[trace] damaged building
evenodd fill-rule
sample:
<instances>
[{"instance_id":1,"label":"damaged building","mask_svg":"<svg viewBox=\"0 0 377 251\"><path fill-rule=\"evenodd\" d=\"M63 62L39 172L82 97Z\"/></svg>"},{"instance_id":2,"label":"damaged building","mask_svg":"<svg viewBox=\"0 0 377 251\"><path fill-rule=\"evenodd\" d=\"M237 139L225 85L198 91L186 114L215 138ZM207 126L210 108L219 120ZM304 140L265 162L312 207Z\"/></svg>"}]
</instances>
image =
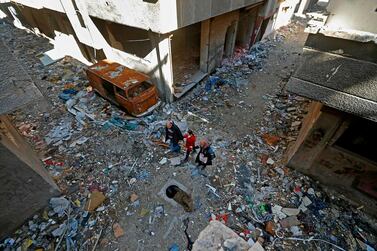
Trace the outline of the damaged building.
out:
<instances>
[{"instance_id":1,"label":"damaged building","mask_svg":"<svg viewBox=\"0 0 377 251\"><path fill-rule=\"evenodd\" d=\"M377 17L375 1L353 1L343 5L343 1L332 0L327 7L327 13L314 15L306 29L309 33L304 49L304 61L290 79L287 85L289 91L313 100L308 113L303 122L299 137L289 154L289 165L317 179L323 183L342 192L347 197L363 205L376 215L377 181L377 150L376 146L377 134L377 76Z\"/></svg>"},{"instance_id":2,"label":"damaged building","mask_svg":"<svg viewBox=\"0 0 377 251\"><path fill-rule=\"evenodd\" d=\"M162 101L171 102L175 97L179 98L209 73L213 72L221 63L223 59L231 57L236 47L248 48L263 37L281 26L288 24L298 2L294 0L285 1L269 0L216 1L212 0L200 1L195 0L185 1L95 1L69 0L57 1L23 0L3 0L0 6L2 14L12 18L15 25L19 27L27 26L37 33L49 38L54 46L52 50L47 52L42 56L46 63L67 55L71 56L88 65L103 59L109 59L146 74L150 76L156 84Z\"/></svg>"},{"instance_id":3,"label":"damaged building","mask_svg":"<svg viewBox=\"0 0 377 251\"><path fill-rule=\"evenodd\" d=\"M332 0L326 11L313 0L98 0L0 0L0 158L1 180L0 250L245 250L252 251L275 250L377 250L375 191L376 157L376 94L375 90L376 58L376 13L373 1L348 2ZM175 153L168 139L171 120L177 137L180 150ZM303 16L312 18L291 18L294 13L301 17L307 8L313 11Z\"/></svg>"}]
</instances>

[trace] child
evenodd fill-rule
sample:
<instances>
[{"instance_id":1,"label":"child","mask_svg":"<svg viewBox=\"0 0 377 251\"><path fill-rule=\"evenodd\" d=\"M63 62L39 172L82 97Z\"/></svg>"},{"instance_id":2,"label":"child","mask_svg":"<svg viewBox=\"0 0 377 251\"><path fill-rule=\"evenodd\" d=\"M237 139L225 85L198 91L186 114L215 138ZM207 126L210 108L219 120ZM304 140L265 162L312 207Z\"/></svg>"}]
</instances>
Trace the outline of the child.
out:
<instances>
[{"instance_id":1,"label":"child","mask_svg":"<svg viewBox=\"0 0 377 251\"><path fill-rule=\"evenodd\" d=\"M191 152L195 150L195 148L196 136L194 135L192 130L188 130L188 131L184 136L184 137L186 140L186 153L184 161L187 161Z\"/></svg>"}]
</instances>

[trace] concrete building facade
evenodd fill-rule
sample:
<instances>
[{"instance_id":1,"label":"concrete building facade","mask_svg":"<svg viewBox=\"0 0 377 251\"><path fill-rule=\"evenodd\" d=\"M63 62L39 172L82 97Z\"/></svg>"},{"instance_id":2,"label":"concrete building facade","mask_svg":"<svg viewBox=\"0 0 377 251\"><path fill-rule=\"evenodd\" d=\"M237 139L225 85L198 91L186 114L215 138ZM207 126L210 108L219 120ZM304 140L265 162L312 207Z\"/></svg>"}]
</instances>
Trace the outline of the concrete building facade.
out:
<instances>
[{"instance_id":1,"label":"concrete building facade","mask_svg":"<svg viewBox=\"0 0 377 251\"><path fill-rule=\"evenodd\" d=\"M302 64L293 75L286 86L289 91L313 100L308 114L303 123L299 136L288 157L288 165L297 169L317 179L323 183L339 191L346 197L366 207L372 214L377 214L376 208L377 190L377 148L375 144L377 136L377 25L376 2L372 0L368 1L345 1L331 0L327 7L328 15L317 15L306 30L310 32L305 45Z\"/></svg>"},{"instance_id":2,"label":"concrete building facade","mask_svg":"<svg viewBox=\"0 0 377 251\"><path fill-rule=\"evenodd\" d=\"M112 0L91 1L87 0L61 0L57 1L39 0L2 0L0 6L2 13L12 19L15 25L25 26L49 38L54 45L54 49L50 54L62 54L71 56L89 65L99 60L106 58L150 75L157 87L163 101L170 102L176 97L180 97L209 73L219 66L224 58L232 56L236 46L248 47L263 37L265 31L272 32L280 25L272 21L271 17L278 17L285 16L284 25L289 20L293 13L285 11L279 12L280 3L296 6L297 0L282 1L272 0L265 1L261 0L169 0L165 1L153 0L130 0L126 1ZM270 22L269 29L266 28Z\"/></svg>"}]
</instances>

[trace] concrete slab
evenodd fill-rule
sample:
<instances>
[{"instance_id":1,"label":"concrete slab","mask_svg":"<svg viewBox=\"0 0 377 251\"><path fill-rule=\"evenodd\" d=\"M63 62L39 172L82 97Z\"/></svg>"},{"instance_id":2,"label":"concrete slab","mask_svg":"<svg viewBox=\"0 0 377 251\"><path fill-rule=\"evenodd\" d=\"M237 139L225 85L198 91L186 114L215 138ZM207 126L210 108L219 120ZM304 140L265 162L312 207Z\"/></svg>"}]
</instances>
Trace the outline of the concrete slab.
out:
<instances>
[{"instance_id":1,"label":"concrete slab","mask_svg":"<svg viewBox=\"0 0 377 251\"><path fill-rule=\"evenodd\" d=\"M12 54L5 44L0 40L0 77L1 75L0 84L0 114L6 114L11 112L19 108L39 99L42 99L43 97L41 93L25 70L20 66L20 64Z\"/></svg>"},{"instance_id":2,"label":"concrete slab","mask_svg":"<svg viewBox=\"0 0 377 251\"><path fill-rule=\"evenodd\" d=\"M193 251L208 250L239 250L248 251L249 247L248 243L240 237L231 229L226 226L220 222L213 220L209 224L199 235L193 246ZM257 248L253 250L258 250Z\"/></svg>"}]
</instances>

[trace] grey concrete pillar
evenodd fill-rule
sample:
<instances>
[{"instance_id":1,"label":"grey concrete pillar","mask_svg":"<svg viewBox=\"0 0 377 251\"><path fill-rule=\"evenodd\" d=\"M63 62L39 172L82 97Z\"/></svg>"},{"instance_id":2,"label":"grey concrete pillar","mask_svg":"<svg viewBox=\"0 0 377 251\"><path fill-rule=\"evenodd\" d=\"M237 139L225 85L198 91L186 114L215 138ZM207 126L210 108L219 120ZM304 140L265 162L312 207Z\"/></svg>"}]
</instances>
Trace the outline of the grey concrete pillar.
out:
<instances>
[{"instance_id":1,"label":"grey concrete pillar","mask_svg":"<svg viewBox=\"0 0 377 251\"><path fill-rule=\"evenodd\" d=\"M200 70L205 73L208 72L208 59L209 53L210 33L210 19L206 20L201 22L201 32L200 51Z\"/></svg>"},{"instance_id":2,"label":"grey concrete pillar","mask_svg":"<svg viewBox=\"0 0 377 251\"><path fill-rule=\"evenodd\" d=\"M312 0L301 0L299 8L296 14L296 16L305 17L304 13L308 7L311 1Z\"/></svg>"}]
</instances>

